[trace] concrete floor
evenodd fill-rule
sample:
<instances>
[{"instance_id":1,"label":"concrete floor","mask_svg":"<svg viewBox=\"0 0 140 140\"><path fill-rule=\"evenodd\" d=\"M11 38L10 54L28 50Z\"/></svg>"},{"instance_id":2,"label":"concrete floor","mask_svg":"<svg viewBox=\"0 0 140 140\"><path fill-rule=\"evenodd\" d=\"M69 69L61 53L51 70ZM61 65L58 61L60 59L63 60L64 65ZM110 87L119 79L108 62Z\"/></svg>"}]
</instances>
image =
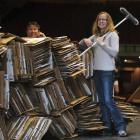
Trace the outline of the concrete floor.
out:
<instances>
[{"instance_id":1,"label":"concrete floor","mask_svg":"<svg viewBox=\"0 0 140 140\"><path fill-rule=\"evenodd\" d=\"M80 136L68 139L63 139L66 140L140 140L140 118L135 119L132 123L131 121L127 126L127 128L128 136L126 137L110 136L107 136L105 137L93 134L89 133L91 134L87 134L83 136ZM57 139L48 137L44 137L43 140L59 140Z\"/></svg>"},{"instance_id":2,"label":"concrete floor","mask_svg":"<svg viewBox=\"0 0 140 140\"><path fill-rule=\"evenodd\" d=\"M102 136L97 136L91 135L87 136L89 135L85 136L82 136L70 139L73 140L140 140L140 118L133 121L134 122L129 123L127 127L128 135L127 137L123 137L123 138L116 136L111 136L113 137L109 136L104 137Z\"/></svg>"},{"instance_id":3,"label":"concrete floor","mask_svg":"<svg viewBox=\"0 0 140 140\"><path fill-rule=\"evenodd\" d=\"M72 138L62 139L65 140L140 140L140 116L137 116L137 118L133 120L134 121L128 123L127 127L127 131L128 135L127 137L111 136L102 136L98 134L94 133L96 132L92 133L84 134L83 135ZM42 139L43 140L61 140L50 136L47 135L49 134L45 135ZM140 105L137 105L136 103L136 107L139 112L140 112Z\"/></svg>"}]
</instances>

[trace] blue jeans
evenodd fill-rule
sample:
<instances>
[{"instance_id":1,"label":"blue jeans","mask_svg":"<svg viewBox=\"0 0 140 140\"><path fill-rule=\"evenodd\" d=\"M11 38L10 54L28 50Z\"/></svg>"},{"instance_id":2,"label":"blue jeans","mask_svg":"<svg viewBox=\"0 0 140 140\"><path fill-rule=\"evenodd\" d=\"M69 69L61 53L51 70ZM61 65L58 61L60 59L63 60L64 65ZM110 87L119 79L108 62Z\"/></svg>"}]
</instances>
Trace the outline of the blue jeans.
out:
<instances>
[{"instance_id":1,"label":"blue jeans","mask_svg":"<svg viewBox=\"0 0 140 140\"><path fill-rule=\"evenodd\" d=\"M102 119L105 126L107 126L111 131L112 127L112 122L114 126L116 131L123 130L127 129L126 128L126 126L124 120L120 111L117 107L114 100L112 96L113 94L113 89L114 75L114 71L110 71L94 70L94 76L96 91L98 96L99 102L100 107L102 115Z\"/></svg>"}]
</instances>

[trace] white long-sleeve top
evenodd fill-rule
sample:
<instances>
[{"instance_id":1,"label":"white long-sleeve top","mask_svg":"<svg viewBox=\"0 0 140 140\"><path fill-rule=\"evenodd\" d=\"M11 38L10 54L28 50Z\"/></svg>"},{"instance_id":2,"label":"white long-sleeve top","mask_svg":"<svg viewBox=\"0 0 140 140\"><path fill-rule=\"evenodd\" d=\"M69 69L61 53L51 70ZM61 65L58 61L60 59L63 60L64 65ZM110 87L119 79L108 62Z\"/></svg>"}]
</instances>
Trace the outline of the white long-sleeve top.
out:
<instances>
[{"instance_id":1,"label":"white long-sleeve top","mask_svg":"<svg viewBox=\"0 0 140 140\"><path fill-rule=\"evenodd\" d=\"M96 46L92 48L93 50L94 56L93 69L95 70L99 70L110 71L115 69L115 58L117 55L119 51L119 38L118 34L115 31L108 33L105 38L104 41L104 42L102 46L98 44L94 45ZM83 40L82 39L79 43L82 47L83 45L82 49L86 49L85 44ZM94 36L91 40L92 42L96 41L97 36Z\"/></svg>"}]
</instances>

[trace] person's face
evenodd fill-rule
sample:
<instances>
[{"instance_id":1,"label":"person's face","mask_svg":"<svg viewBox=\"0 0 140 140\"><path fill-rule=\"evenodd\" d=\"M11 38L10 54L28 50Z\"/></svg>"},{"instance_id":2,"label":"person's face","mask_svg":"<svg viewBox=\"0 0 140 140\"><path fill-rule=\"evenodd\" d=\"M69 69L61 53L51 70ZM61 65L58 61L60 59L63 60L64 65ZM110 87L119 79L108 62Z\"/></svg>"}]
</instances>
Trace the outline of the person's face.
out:
<instances>
[{"instance_id":1,"label":"person's face","mask_svg":"<svg viewBox=\"0 0 140 140\"><path fill-rule=\"evenodd\" d=\"M39 30L38 27L37 27L34 25L29 25L31 26L27 27L27 37L38 37Z\"/></svg>"},{"instance_id":2,"label":"person's face","mask_svg":"<svg viewBox=\"0 0 140 140\"><path fill-rule=\"evenodd\" d=\"M107 16L105 14L101 14L100 16L99 14L98 21L98 27L102 30L106 28L107 26Z\"/></svg>"}]
</instances>

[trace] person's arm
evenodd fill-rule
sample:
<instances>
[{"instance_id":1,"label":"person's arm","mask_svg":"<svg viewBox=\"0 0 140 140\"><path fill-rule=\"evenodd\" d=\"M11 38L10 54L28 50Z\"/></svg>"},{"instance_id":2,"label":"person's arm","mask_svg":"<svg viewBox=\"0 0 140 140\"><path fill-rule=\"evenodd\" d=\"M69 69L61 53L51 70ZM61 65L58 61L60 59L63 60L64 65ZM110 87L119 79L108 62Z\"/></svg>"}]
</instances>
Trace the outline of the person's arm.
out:
<instances>
[{"instance_id":1,"label":"person's arm","mask_svg":"<svg viewBox=\"0 0 140 140\"><path fill-rule=\"evenodd\" d=\"M46 36L43 32L39 32L38 35L38 37L46 37Z\"/></svg>"},{"instance_id":2,"label":"person's arm","mask_svg":"<svg viewBox=\"0 0 140 140\"><path fill-rule=\"evenodd\" d=\"M108 37L109 41L108 39L109 43L109 45L106 44L104 40L104 38L100 37L97 39L97 44L99 44L110 56L115 57L116 57L119 51L119 38L117 33L115 32L111 32L111 34L109 38Z\"/></svg>"},{"instance_id":3,"label":"person's arm","mask_svg":"<svg viewBox=\"0 0 140 140\"><path fill-rule=\"evenodd\" d=\"M82 39L79 43L80 47L80 51L84 51L85 50L92 45L92 43L91 39L87 38Z\"/></svg>"}]
</instances>

